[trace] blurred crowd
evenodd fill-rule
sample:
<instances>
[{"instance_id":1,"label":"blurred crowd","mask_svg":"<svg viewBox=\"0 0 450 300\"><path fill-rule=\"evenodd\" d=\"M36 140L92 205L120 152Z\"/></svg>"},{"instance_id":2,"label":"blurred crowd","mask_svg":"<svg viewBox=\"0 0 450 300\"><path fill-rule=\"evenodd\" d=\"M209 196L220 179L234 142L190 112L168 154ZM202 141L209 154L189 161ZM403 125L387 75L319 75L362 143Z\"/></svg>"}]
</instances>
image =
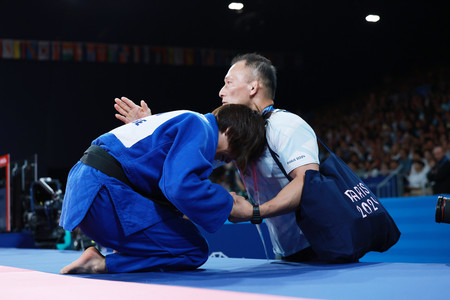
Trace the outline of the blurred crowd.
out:
<instances>
[{"instance_id":1,"label":"blurred crowd","mask_svg":"<svg viewBox=\"0 0 450 300\"><path fill-rule=\"evenodd\" d=\"M405 195L427 194L436 193L433 188L434 178L427 174L443 160L439 152L443 152L446 157L450 158L450 74L448 69L438 69L425 72L416 71L405 77L399 77L395 79L388 79L375 91L344 103L337 103L329 109L312 113L309 121L318 136L362 178L386 175L396 172L404 179ZM450 194L450 182L446 192Z\"/></svg>"},{"instance_id":2,"label":"blurred crowd","mask_svg":"<svg viewBox=\"0 0 450 300\"><path fill-rule=\"evenodd\" d=\"M436 176L431 176L440 168L450 169L450 69L437 69L425 72L418 70L406 76L386 77L382 85L371 92L357 96L353 99L336 102L306 113L301 108L296 112L312 126L318 136L362 178L386 176L395 172L403 180L404 195L421 195L441 193L450 193L450 170L444 171L446 178L436 187ZM233 165L227 165L215 170L211 179L225 186L229 190L244 194L245 190ZM321 150L321 160L325 159L327 152Z\"/></svg>"}]
</instances>

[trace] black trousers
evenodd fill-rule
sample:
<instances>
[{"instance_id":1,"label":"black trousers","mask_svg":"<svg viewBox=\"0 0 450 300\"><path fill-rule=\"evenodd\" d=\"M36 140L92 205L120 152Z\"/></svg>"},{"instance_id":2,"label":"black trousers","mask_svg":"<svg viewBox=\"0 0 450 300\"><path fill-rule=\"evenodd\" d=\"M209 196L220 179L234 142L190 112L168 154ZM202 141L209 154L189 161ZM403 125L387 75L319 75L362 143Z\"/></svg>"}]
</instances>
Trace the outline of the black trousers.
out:
<instances>
[{"instance_id":1,"label":"black trousers","mask_svg":"<svg viewBox=\"0 0 450 300\"><path fill-rule=\"evenodd\" d=\"M311 247L308 247L300 251L289 256L283 257L282 256L282 260L292 262L308 262L317 261L318 257L316 253L313 251Z\"/></svg>"}]
</instances>

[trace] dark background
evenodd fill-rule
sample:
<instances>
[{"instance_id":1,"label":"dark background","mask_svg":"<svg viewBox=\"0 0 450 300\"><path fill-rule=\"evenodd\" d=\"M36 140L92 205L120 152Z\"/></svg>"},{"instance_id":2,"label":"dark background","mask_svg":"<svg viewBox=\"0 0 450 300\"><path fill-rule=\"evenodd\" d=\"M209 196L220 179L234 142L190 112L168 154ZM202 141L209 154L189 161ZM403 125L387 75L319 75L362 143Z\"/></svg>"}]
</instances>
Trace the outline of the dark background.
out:
<instances>
[{"instance_id":1,"label":"dark background","mask_svg":"<svg viewBox=\"0 0 450 300\"><path fill-rule=\"evenodd\" d=\"M20 1L0 0L0 39L13 39L92 42L219 49L226 49L241 52L277 53L281 55L294 55L302 59L294 65L285 65L279 67L279 86L276 101L278 107L306 112L311 109L326 109L327 105L350 98L357 93L366 93L384 81L385 76L402 76L415 69L449 65L449 47L450 25L449 10L443 1L398 0L394 1L264 1L260 0L244 1L244 10L239 13L227 9L228 1L217 0L169 1L156 0L152 1L56 0ZM114 117L113 98L127 96L134 100L146 99L154 113L177 109L189 109L206 113L221 104L218 94L228 67L184 66L163 66L139 64L128 64L10 60L0 59L0 155L10 153L12 161L26 159L37 152L39 159L39 175L65 179L68 171L95 137L121 124ZM381 15L379 23L367 23L364 18L369 13Z\"/></svg>"}]
</instances>

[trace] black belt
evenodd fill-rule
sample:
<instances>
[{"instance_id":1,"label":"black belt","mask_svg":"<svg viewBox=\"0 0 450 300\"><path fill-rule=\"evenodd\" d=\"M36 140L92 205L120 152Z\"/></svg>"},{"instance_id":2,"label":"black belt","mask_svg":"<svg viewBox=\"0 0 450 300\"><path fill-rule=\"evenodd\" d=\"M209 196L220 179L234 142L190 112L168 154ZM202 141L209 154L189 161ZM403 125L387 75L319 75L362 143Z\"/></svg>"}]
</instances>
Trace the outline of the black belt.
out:
<instances>
[{"instance_id":1,"label":"black belt","mask_svg":"<svg viewBox=\"0 0 450 300\"><path fill-rule=\"evenodd\" d=\"M145 197L160 205L170 208L170 209L178 211L178 209L164 196L161 191L159 195L150 194L152 195L147 195L144 193L137 190L131 183L127 177L119 161L118 161L104 149L97 145L91 145L84 153L84 154L80 160L81 162L98 170L111 177L115 178L129 186L135 191Z\"/></svg>"}]
</instances>

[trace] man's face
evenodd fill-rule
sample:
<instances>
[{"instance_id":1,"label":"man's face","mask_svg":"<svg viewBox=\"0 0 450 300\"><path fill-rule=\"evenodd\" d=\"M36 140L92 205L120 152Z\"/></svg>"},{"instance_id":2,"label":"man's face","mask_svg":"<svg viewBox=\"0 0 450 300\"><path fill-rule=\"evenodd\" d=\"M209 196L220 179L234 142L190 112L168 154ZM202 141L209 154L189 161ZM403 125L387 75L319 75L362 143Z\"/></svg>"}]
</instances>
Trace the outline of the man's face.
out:
<instances>
[{"instance_id":1,"label":"man's face","mask_svg":"<svg viewBox=\"0 0 450 300\"><path fill-rule=\"evenodd\" d=\"M219 91L219 95L222 99L222 104L242 104L247 106L253 109L253 106L250 91L251 93L252 88L251 83L251 70L245 67L245 61L240 61L232 65L225 77L225 83L221 90Z\"/></svg>"},{"instance_id":2,"label":"man's face","mask_svg":"<svg viewBox=\"0 0 450 300\"><path fill-rule=\"evenodd\" d=\"M444 151L442 147L436 147L433 151L434 158L435 158L437 162L439 162L443 159L445 155Z\"/></svg>"}]
</instances>

